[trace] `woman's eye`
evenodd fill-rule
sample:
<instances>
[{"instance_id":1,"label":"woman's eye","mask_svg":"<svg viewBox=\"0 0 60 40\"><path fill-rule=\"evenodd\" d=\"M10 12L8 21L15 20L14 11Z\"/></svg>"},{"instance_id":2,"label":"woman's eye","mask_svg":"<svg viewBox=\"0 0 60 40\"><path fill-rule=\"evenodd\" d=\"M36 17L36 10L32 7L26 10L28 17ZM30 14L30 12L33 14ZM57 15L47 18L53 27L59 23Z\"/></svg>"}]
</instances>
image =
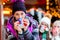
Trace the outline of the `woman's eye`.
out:
<instances>
[{"instance_id":1,"label":"woman's eye","mask_svg":"<svg viewBox=\"0 0 60 40\"><path fill-rule=\"evenodd\" d=\"M23 15L23 13L20 14Z\"/></svg>"},{"instance_id":2,"label":"woman's eye","mask_svg":"<svg viewBox=\"0 0 60 40\"><path fill-rule=\"evenodd\" d=\"M60 28L60 26L57 27Z\"/></svg>"},{"instance_id":3,"label":"woman's eye","mask_svg":"<svg viewBox=\"0 0 60 40\"><path fill-rule=\"evenodd\" d=\"M15 15L20 15L18 13Z\"/></svg>"},{"instance_id":4,"label":"woman's eye","mask_svg":"<svg viewBox=\"0 0 60 40\"><path fill-rule=\"evenodd\" d=\"M45 26L48 26L46 23Z\"/></svg>"},{"instance_id":5,"label":"woman's eye","mask_svg":"<svg viewBox=\"0 0 60 40\"><path fill-rule=\"evenodd\" d=\"M56 27L55 25L54 27Z\"/></svg>"}]
</instances>

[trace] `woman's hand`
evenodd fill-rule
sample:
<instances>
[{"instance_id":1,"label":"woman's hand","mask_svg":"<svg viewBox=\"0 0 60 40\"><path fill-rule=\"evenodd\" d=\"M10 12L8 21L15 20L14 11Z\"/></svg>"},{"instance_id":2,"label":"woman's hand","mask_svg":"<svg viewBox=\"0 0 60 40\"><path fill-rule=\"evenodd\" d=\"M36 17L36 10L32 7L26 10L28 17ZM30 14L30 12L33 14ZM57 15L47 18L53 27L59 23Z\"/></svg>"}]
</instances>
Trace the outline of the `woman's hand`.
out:
<instances>
[{"instance_id":1,"label":"woman's hand","mask_svg":"<svg viewBox=\"0 0 60 40\"><path fill-rule=\"evenodd\" d=\"M20 26L19 21L15 21L17 22L14 22L14 29L18 31L18 32L22 32L22 30Z\"/></svg>"},{"instance_id":2,"label":"woman's hand","mask_svg":"<svg viewBox=\"0 0 60 40\"><path fill-rule=\"evenodd\" d=\"M14 22L14 29L18 31L18 32L22 32L22 30L23 28L25 32L28 28L29 24L29 20L25 19L24 18L22 22L23 22L22 28L20 25L19 21Z\"/></svg>"}]
</instances>

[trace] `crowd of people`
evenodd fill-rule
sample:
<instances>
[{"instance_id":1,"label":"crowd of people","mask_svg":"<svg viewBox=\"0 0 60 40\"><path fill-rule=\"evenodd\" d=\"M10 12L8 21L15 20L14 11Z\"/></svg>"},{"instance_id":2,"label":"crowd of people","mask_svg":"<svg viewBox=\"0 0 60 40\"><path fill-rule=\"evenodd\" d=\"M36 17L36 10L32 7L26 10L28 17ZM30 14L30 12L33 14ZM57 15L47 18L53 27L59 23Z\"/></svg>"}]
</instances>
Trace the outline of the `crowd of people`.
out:
<instances>
[{"instance_id":1,"label":"crowd of people","mask_svg":"<svg viewBox=\"0 0 60 40\"><path fill-rule=\"evenodd\" d=\"M51 21L52 17L48 12L48 14L44 12L43 11L41 8L38 8L38 10L31 9L30 12L26 12L26 9L24 3L20 0L16 0L18 1L14 2L12 10L12 14L9 20L8 19L6 30L8 35L6 36L8 36L8 40L60 40L60 20L57 20L52 23L52 27L51 25Z\"/></svg>"}]
</instances>

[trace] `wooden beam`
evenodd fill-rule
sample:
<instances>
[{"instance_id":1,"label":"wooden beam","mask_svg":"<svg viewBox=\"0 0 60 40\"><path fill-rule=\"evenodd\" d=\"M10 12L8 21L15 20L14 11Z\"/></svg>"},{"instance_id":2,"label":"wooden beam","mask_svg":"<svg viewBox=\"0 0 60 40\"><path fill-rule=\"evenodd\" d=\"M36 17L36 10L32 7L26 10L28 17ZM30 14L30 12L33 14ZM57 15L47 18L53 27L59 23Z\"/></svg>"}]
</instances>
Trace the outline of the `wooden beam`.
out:
<instances>
[{"instance_id":1,"label":"wooden beam","mask_svg":"<svg viewBox=\"0 0 60 40\"><path fill-rule=\"evenodd\" d=\"M2 0L0 0L0 40L2 40L2 28L1 30L2 26L2 20L1 15L2 17L1 13L2 15Z\"/></svg>"}]
</instances>

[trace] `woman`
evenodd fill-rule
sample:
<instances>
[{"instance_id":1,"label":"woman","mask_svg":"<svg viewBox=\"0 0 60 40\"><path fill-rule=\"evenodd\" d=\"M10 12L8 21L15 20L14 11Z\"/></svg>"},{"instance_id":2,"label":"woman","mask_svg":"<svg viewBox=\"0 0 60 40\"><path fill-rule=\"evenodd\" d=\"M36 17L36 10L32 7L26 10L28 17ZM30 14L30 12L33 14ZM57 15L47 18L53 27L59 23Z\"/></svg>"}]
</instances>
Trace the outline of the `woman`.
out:
<instances>
[{"instance_id":1,"label":"woman","mask_svg":"<svg viewBox=\"0 0 60 40\"><path fill-rule=\"evenodd\" d=\"M52 35L51 40L60 40L60 20L56 20L53 24L52 31Z\"/></svg>"},{"instance_id":2,"label":"woman","mask_svg":"<svg viewBox=\"0 0 60 40\"><path fill-rule=\"evenodd\" d=\"M39 34L37 25L33 24L32 28L32 32L31 33L29 29L32 27L29 27L30 22L29 21L26 17L26 13L25 15L26 11L26 9L23 2L21 0L17 0L13 5L13 9L12 13L13 11L12 15L13 15L9 20L7 24L7 29L9 34L10 34L9 38L11 39L9 40L39 40ZM33 27L34 26L36 27ZM37 30L37 31L36 32L36 30ZM11 35L12 35L12 36L11 37Z\"/></svg>"}]
</instances>

